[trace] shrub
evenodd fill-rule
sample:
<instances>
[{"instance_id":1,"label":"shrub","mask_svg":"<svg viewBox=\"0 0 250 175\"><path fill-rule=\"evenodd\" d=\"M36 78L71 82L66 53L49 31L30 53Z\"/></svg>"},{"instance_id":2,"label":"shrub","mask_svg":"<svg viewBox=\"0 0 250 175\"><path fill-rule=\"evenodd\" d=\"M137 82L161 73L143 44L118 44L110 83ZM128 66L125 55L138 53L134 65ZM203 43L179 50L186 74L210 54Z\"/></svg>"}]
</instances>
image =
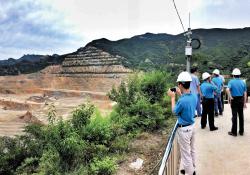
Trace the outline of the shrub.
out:
<instances>
[{"instance_id":1,"label":"shrub","mask_svg":"<svg viewBox=\"0 0 250 175\"><path fill-rule=\"evenodd\" d=\"M166 95L167 88L171 86L172 78L170 78L170 75L161 71L155 71L142 74L137 74L130 77L127 84L123 83L116 89L114 87L109 94L110 99L116 101L117 105L115 109L116 113L112 113L112 117L120 123L122 128L127 131L132 131L137 129L148 130L154 130L159 128L163 125L163 121L166 117L167 112L166 107L169 100L167 100Z\"/></svg>"},{"instance_id":2,"label":"shrub","mask_svg":"<svg viewBox=\"0 0 250 175\"><path fill-rule=\"evenodd\" d=\"M38 169L38 173L42 175L42 174L49 175L47 174L59 175L60 173L60 156L56 149L55 149L51 147L50 149L44 151L44 152L41 158L40 159L39 167Z\"/></svg>"},{"instance_id":3,"label":"shrub","mask_svg":"<svg viewBox=\"0 0 250 175\"><path fill-rule=\"evenodd\" d=\"M54 104L52 103L49 107L49 111L47 116L48 118L49 124L53 124L56 120L56 110Z\"/></svg>"},{"instance_id":4,"label":"shrub","mask_svg":"<svg viewBox=\"0 0 250 175\"><path fill-rule=\"evenodd\" d=\"M151 104L158 103L156 102L161 103L163 99L164 95L167 91L167 82L169 81L170 77L169 75L163 72L157 71L153 71L155 72L146 73L144 77L142 78L140 86L141 88L142 93L145 95L150 102Z\"/></svg>"},{"instance_id":5,"label":"shrub","mask_svg":"<svg viewBox=\"0 0 250 175\"><path fill-rule=\"evenodd\" d=\"M116 89L113 87L111 91L108 94L109 98L114 101L117 102L118 106L116 109L119 113L124 114L126 114L127 109L129 109L131 105L132 105L136 102L140 95L139 84L140 80L139 75L133 75L135 76L131 76L127 84L125 82L121 82L120 86Z\"/></svg>"},{"instance_id":6,"label":"shrub","mask_svg":"<svg viewBox=\"0 0 250 175\"><path fill-rule=\"evenodd\" d=\"M22 165L18 167L16 171L17 171L17 174L27 175L31 174L36 173L36 170L38 166L39 160L38 158L34 157L29 157L31 158L26 158L22 163Z\"/></svg>"},{"instance_id":7,"label":"shrub","mask_svg":"<svg viewBox=\"0 0 250 175\"><path fill-rule=\"evenodd\" d=\"M23 142L17 138L15 138L1 137L0 140L0 174L13 174L18 166L20 166L23 161L25 160L26 156L26 151Z\"/></svg>"},{"instance_id":8,"label":"shrub","mask_svg":"<svg viewBox=\"0 0 250 175\"><path fill-rule=\"evenodd\" d=\"M87 166L79 165L79 167L75 168L75 169L72 173L68 173L68 175L89 175L89 168Z\"/></svg>"},{"instance_id":9,"label":"shrub","mask_svg":"<svg viewBox=\"0 0 250 175\"><path fill-rule=\"evenodd\" d=\"M144 130L154 130L160 127L163 122L162 122L165 118L163 114L164 113L164 109L158 104L152 104L145 98L141 98L141 99L137 101L137 103L132 106L129 112L130 115L133 116L138 116L138 120L136 123L138 127L143 129Z\"/></svg>"},{"instance_id":10,"label":"shrub","mask_svg":"<svg viewBox=\"0 0 250 175\"><path fill-rule=\"evenodd\" d=\"M128 150L129 143L130 139L127 135L122 135L120 136L115 138L112 142L110 147L110 151L117 153L123 152Z\"/></svg>"},{"instance_id":11,"label":"shrub","mask_svg":"<svg viewBox=\"0 0 250 175\"><path fill-rule=\"evenodd\" d=\"M77 130L81 130L81 128L88 124L90 121L90 119L94 111L94 106L89 104L84 104L82 105L81 105L74 110L72 114L72 118L71 123L72 121L73 127Z\"/></svg>"},{"instance_id":12,"label":"shrub","mask_svg":"<svg viewBox=\"0 0 250 175\"><path fill-rule=\"evenodd\" d=\"M108 145L114 136L113 132L111 127L109 118L104 118L100 116L96 116L96 117L92 119L90 123L83 129L83 139L88 141L89 142L97 144L101 144Z\"/></svg>"},{"instance_id":13,"label":"shrub","mask_svg":"<svg viewBox=\"0 0 250 175\"><path fill-rule=\"evenodd\" d=\"M114 160L109 157L106 157L102 159L93 159L95 160L91 163L90 168L93 175L111 175L117 168L117 166Z\"/></svg>"}]
</instances>

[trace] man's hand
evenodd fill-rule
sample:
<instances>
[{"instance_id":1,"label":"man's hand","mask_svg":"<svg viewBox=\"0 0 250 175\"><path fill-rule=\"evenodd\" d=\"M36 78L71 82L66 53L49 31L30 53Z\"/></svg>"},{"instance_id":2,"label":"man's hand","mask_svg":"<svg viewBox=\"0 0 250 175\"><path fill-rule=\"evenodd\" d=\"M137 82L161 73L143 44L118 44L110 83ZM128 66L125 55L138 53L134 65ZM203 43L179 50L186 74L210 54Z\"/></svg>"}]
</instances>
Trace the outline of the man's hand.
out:
<instances>
[{"instance_id":1,"label":"man's hand","mask_svg":"<svg viewBox=\"0 0 250 175\"><path fill-rule=\"evenodd\" d=\"M229 102L230 104L233 99L233 97L231 96L228 97Z\"/></svg>"},{"instance_id":2,"label":"man's hand","mask_svg":"<svg viewBox=\"0 0 250 175\"><path fill-rule=\"evenodd\" d=\"M169 89L167 93L169 97L170 96L171 98L175 98L175 93L173 92Z\"/></svg>"},{"instance_id":3,"label":"man's hand","mask_svg":"<svg viewBox=\"0 0 250 175\"><path fill-rule=\"evenodd\" d=\"M244 107L246 110L247 106L246 103L244 103Z\"/></svg>"},{"instance_id":4,"label":"man's hand","mask_svg":"<svg viewBox=\"0 0 250 175\"><path fill-rule=\"evenodd\" d=\"M181 91L177 86L176 91L176 92L180 97L182 95Z\"/></svg>"},{"instance_id":5,"label":"man's hand","mask_svg":"<svg viewBox=\"0 0 250 175\"><path fill-rule=\"evenodd\" d=\"M172 110L174 113L175 101L175 93L173 92L169 89L167 93L169 97L170 95L171 98L171 102Z\"/></svg>"}]
</instances>

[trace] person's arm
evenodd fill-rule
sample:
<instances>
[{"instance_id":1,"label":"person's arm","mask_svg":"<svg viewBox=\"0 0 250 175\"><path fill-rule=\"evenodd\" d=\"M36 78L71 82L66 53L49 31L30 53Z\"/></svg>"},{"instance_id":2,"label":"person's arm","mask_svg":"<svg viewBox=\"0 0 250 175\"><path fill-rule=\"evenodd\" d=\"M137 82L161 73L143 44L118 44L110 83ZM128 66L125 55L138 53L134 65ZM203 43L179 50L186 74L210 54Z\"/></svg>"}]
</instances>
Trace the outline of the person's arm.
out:
<instances>
[{"instance_id":1,"label":"person's arm","mask_svg":"<svg viewBox=\"0 0 250 175\"><path fill-rule=\"evenodd\" d=\"M201 97L200 83L198 78L197 77L197 82L196 83L198 94L200 94Z\"/></svg>"},{"instance_id":2,"label":"person's arm","mask_svg":"<svg viewBox=\"0 0 250 175\"><path fill-rule=\"evenodd\" d=\"M178 101L176 105L175 98L175 94L180 95L181 95L181 92L179 88L177 88L176 91L176 93L172 92L169 88L168 92L168 96L172 97L171 98L171 100L172 112L177 115L181 112L182 108L179 102Z\"/></svg>"},{"instance_id":3,"label":"person's arm","mask_svg":"<svg viewBox=\"0 0 250 175\"><path fill-rule=\"evenodd\" d=\"M228 87L226 90L228 97L229 102L230 104L232 99L233 101L233 96L232 98L230 90Z\"/></svg>"},{"instance_id":4,"label":"person's arm","mask_svg":"<svg viewBox=\"0 0 250 175\"><path fill-rule=\"evenodd\" d=\"M247 102L247 91L246 82L244 85L244 108L247 108L246 104Z\"/></svg>"},{"instance_id":5,"label":"person's arm","mask_svg":"<svg viewBox=\"0 0 250 175\"><path fill-rule=\"evenodd\" d=\"M172 112L174 112L175 104L175 93L173 92L169 89L167 93L168 95L171 99Z\"/></svg>"},{"instance_id":6,"label":"person's arm","mask_svg":"<svg viewBox=\"0 0 250 175\"><path fill-rule=\"evenodd\" d=\"M215 95L217 94L218 88L214 82L211 82L213 90Z\"/></svg>"},{"instance_id":7,"label":"person's arm","mask_svg":"<svg viewBox=\"0 0 250 175\"><path fill-rule=\"evenodd\" d=\"M244 108L247 108L246 104L247 102L247 92L245 90L244 95Z\"/></svg>"},{"instance_id":8,"label":"person's arm","mask_svg":"<svg viewBox=\"0 0 250 175\"><path fill-rule=\"evenodd\" d=\"M198 94L200 94L200 98L202 96L201 89L200 90L200 85L197 86Z\"/></svg>"}]
</instances>

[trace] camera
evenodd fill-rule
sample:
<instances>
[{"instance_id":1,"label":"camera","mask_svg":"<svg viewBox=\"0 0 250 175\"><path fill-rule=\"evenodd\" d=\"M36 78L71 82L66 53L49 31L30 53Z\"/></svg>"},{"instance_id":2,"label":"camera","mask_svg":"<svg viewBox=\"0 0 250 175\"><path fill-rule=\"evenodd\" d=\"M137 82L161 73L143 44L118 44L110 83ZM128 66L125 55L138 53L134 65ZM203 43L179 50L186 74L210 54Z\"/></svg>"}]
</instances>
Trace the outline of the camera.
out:
<instances>
[{"instance_id":1,"label":"camera","mask_svg":"<svg viewBox=\"0 0 250 175\"><path fill-rule=\"evenodd\" d=\"M176 87L174 87L170 89L172 92L176 92Z\"/></svg>"}]
</instances>

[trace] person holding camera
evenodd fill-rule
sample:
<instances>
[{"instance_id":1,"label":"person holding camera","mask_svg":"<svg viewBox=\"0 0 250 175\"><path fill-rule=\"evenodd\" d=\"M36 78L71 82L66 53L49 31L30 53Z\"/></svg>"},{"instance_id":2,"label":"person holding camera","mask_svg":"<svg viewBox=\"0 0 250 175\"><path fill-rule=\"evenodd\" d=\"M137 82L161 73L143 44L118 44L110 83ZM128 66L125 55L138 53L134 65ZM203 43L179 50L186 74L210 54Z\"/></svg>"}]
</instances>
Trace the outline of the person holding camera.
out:
<instances>
[{"instance_id":1,"label":"person holding camera","mask_svg":"<svg viewBox=\"0 0 250 175\"><path fill-rule=\"evenodd\" d=\"M228 84L227 92L231 106L232 112L232 127L230 132L227 133L232 136L237 136L237 113L239 117L239 134L242 135L244 134L244 117L243 108L246 108L247 96L247 90L246 85L243 80L240 79L241 72L240 71L238 68L235 68L232 73L234 79L230 80Z\"/></svg>"},{"instance_id":2,"label":"person holding camera","mask_svg":"<svg viewBox=\"0 0 250 175\"><path fill-rule=\"evenodd\" d=\"M168 93L168 94L171 98L172 109L173 113L175 113L178 118L178 127L177 132L178 138L178 142L180 146L181 158L183 164L184 170L180 170L182 174L195 175L195 152L194 143L195 139L194 122L194 118L196 107L197 101L197 97L196 95L191 93L190 90L190 84L192 80L190 73L186 72L181 72L177 78L178 88L176 88L176 94L175 92L173 92L175 89L170 90L169 88ZM175 105L175 94L181 95L179 99Z\"/></svg>"},{"instance_id":3,"label":"person holding camera","mask_svg":"<svg viewBox=\"0 0 250 175\"><path fill-rule=\"evenodd\" d=\"M217 87L211 83L211 75L208 73L206 72L202 74L202 78L203 82L201 85L202 101L202 105L203 109L201 121L201 127L203 130L206 126L207 122L207 114L209 123L210 131L213 131L218 130L218 127L215 127L214 122L214 94L217 90Z\"/></svg>"}]
</instances>

